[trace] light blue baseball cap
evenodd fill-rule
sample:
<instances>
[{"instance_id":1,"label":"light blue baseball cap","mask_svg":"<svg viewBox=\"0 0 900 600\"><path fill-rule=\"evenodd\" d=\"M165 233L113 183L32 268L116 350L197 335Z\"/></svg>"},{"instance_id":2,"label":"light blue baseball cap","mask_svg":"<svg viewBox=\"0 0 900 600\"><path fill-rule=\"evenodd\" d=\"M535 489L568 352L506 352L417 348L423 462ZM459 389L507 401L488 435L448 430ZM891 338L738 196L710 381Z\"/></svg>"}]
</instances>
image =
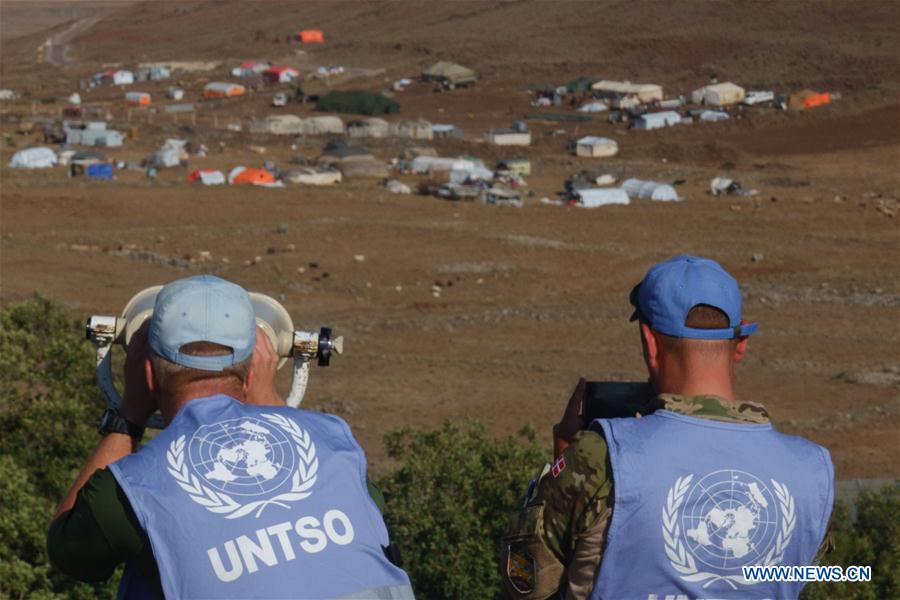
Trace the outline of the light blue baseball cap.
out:
<instances>
[{"instance_id":1,"label":"light blue baseball cap","mask_svg":"<svg viewBox=\"0 0 900 600\"><path fill-rule=\"evenodd\" d=\"M157 295L149 329L149 344L156 354L174 363L190 368L207 371L219 371L249 358L254 350L256 338L256 325L255 314L248 293L240 286L211 275L201 275L177 280L164 286ZM217 356L196 356L183 353L179 350L186 344L202 341L216 343L231 349L233 353Z\"/></svg>"},{"instance_id":2,"label":"light blue baseball cap","mask_svg":"<svg viewBox=\"0 0 900 600\"><path fill-rule=\"evenodd\" d=\"M688 255L679 255L651 267L644 278L631 292L631 302L636 308L631 320L639 318L656 331L673 337L711 340L720 339L733 339L750 335L757 330L757 323L741 325L742 307L742 298L738 282L714 260ZM725 313L729 320L729 327L721 329L698 329L685 326L688 314L696 305L707 305L718 309Z\"/></svg>"}]
</instances>

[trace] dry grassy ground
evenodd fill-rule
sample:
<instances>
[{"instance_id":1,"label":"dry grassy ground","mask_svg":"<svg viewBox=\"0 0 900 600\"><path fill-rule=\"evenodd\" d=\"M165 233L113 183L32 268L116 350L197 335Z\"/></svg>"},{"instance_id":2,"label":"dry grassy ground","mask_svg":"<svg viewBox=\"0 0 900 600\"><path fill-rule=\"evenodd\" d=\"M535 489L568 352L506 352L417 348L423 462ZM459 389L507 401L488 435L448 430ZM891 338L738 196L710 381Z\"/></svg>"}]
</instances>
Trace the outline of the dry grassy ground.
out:
<instances>
[{"instance_id":1,"label":"dry grassy ground","mask_svg":"<svg viewBox=\"0 0 900 600\"><path fill-rule=\"evenodd\" d=\"M137 172L123 172L115 183L73 182L60 170L23 172L5 167L14 148L0 149L0 301L6 303L39 291L83 313L118 311L139 288L205 270L282 299L300 326L331 325L347 337L347 354L313 375L307 403L345 416L376 463L383 458L380 435L400 425L435 425L443 419L479 418L500 434L532 422L546 437L577 377L631 379L643 376L638 341L626 296L651 263L683 251L720 260L744 285L747 316L762 324L739 371L741 397L765 403L779 426L829 446L840 477L898 477L900 394L900 293L897 202L898 195L897 14L892 3L724 4L485 2L463 3L149 3L112 11L74 39L64 68L35 63L35 47L48 37L47 30L2 40L1 86L31 91L33 98L70 93L76 80L106 64L156 60L226 60L218 71L183 78L194 98L204 78L221 79L236 58L281 57L301 63L387 68L387 74L362 84L374 91L443 57L470 64L485 75L475 88L437 95L420 84L399 95L401 116L461 124L470 141L434 143L442 155L469 153L489 161L511 155L531 157L536 174L527 181L535 194L521 210L389 195L370 180L355 180L329 190L293 186L283 190L197 188L184 183L184 170L168 170L153 184ZM606 123L534 125L535 145L508 153L475 142L487 126L504 126L531 110L521 86L546 79L559 82L584 74L660 82L675 94L702 85L711 71L749 87L822 87L843 92L843 101L805 114L750 110L741 120L639 133ZM283 165L296 152L313 159L324 140L310 140L293 151L286 139L210 130L138 114L129 126L118 89L84 93L90 102L108 102L120 128L140 127L115 157L136 160L175 134L208 144L214 152L190 166L228 167L271 159ZM540 205L536 199L559 192L566 176L596 163L633 177L687 181L678 188L687 201L670 205L642 201L593 211ZM616 138L622 153L601 163L566 154L566 141L589 132ZM202 106L200 116L242 119L267 114L268 92L216 107ZM756 198L711 198L706 191L710 177L725 174L761 192ZM301 55L283 36L306 26L323 27L331 42ZM3 109L2 134L13 131L20 113L30 113L29 99ZM396 157L404 143L370 143L380 158ZM268 148L264 157L247 150L250 143ZM310 108L292 104L286 111L304 115ZM13 136L18 148L30 144L29 136ZM50 22L58 32L74 22Z\"/></svg>"}]
</instances>

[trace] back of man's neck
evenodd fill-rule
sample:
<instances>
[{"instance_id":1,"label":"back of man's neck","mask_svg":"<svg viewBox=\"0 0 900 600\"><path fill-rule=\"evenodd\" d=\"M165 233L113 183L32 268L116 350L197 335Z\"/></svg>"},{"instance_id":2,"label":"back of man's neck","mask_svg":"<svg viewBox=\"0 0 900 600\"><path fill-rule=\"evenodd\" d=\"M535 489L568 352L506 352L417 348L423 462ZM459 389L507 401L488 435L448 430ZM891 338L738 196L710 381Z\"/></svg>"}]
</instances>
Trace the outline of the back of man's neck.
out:
<instances>
[{"instance_id":1,"label":"back of man's neck","mask_svg":"<svg viewBox=\"0 0 900 600\"><path fill-rule=\"evenodd\" d=\"M192 400L200 398L205 398L220 395L226 395L240 402L244 402L244 391L239 387L218 385L214 386L207 385L200 381L198 385L187 385L173 393L161 409L162 415L167 425L185 405Z\"/></svg>"}]
</instances>

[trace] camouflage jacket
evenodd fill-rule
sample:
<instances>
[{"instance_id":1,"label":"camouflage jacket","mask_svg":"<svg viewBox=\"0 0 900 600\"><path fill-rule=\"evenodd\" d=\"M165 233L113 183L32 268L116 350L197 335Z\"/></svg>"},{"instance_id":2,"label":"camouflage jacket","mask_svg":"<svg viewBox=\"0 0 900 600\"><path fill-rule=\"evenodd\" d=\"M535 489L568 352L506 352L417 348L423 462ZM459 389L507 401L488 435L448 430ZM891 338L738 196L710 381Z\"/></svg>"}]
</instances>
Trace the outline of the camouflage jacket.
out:
<instances>
[{"instance_id":1,"label":"camouflage jacket","mask_svg":"<svg viewBox=\"0 0 900 600\"><path fill-rule=\"evenodd\" d=\"M566 599L586 598L590 595L602 557L605 534L611 518L614 501L612 471L607 444L601 432L590 429L578 433L563 455L551 466L545 466L538 481L536 494L528 499L524 510L513 517L504 540L500 564L505 596L521 600L551 597L564 589ZM769 422L768 414L762 404L732 402L716 396L696 396L692 397L664 394L659 396L657 405L670 411L702 418L731 422L758 423ZM828 534L817 559L831 547L831 538Z\"/></svg>"}]
</instances>

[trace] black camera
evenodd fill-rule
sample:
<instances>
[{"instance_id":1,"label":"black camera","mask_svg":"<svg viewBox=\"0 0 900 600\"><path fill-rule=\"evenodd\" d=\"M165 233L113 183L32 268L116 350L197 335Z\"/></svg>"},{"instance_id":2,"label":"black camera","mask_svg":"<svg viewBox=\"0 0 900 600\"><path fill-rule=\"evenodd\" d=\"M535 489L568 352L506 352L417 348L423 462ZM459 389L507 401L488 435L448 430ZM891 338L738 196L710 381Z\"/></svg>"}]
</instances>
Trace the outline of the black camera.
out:
<instances>
[{"instance_id":1,"label":"black camera","mask_svg":"<svg viewBox=\"0 0 900 600\"><path fill-rule=\"evenodd\" d=\"M653 388L649 382L609 382L589 381L586 385L585 396L582 407L582 415L584 416L585 426L589 426L594 419L603 418L603 419L633 417L637 414L645 415L650 414L662 406Z\"/></svg>"}]
</instances>

